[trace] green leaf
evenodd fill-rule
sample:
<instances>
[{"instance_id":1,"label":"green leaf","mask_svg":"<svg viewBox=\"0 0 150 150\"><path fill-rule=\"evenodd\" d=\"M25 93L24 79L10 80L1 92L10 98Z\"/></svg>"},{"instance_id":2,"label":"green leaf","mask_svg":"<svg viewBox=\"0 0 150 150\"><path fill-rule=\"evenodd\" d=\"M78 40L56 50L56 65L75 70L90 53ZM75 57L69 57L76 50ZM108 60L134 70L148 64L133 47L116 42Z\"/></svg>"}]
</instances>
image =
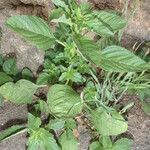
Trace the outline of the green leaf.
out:
<instances>
[{"instance_id":1,"label":"green leaf","mask_svg":"<svg viewBox=\"0 0 150 150\"><path fill-rule=\"evenodd\" d=\"M65 12L64 11L62 8L58 8L51 11L53 12L50 12L49 19L49 20L56 19L57 19L61 16L63 16L61 15Z\"/></svg>"},{"instance_id":2,"label":"green leaf","mask_svg":"<svg viewBox=\"0 0 150 150\"><path fill-rule=\"evenodd\" d=\"M5 72L10 75L16 75L18 72L17 66L17 62L15 58L11 58L7 60L3 63L3 68L4 72Z\"/></svg>"},{"instance_id":3,"label":"green leaf","mask_svg":"<svg viewBox=\"0 0 150 150\"><path fill-rule=\"evenodd\" d=\"M125 27L126 25L126 21L121 17L111 12L110 14L110 12L100 11L96 11L92 13L90 18L88 22L87 23L88 27L91 29L92 29L99 34L103 36L113 36L115 31L116 31Z\"/></svg>"},{"instance_id":4,"label":"green leaf","mask_svg":"<svg viewBox=\"0 0 150 150\"><path fill-rule=\"evenodd\" d=\"M48 83L50 79L50 75L47 73L44 72L38 75L40 76L38 77L36 83L39 85L43 85L48 84Z\"/></svg>"},{"instance_id":5,"label":"green leaf","mask_svg":"<svg viewBox=\"0 0 150 150\"><path fill-rule=\"evenodd\" d=\"M91 13L92 7L92 3L88 2L81 2L79 6L81 10L81 13L84 15Z\"/></svg>"},{"instance_id":6,"label":"green leaf","mask_svg":"<svg viewBox=\"0 0 150 150\"><path fill-rule=\"evenodd\" d=\"M104 70L118 72L136 72L145 70L150 68L150 65L140 58L132 53L132 52L127 50L127 49L117 46L110 46L106 48L102 51L102 61L97 63L96 61L95 64L96 64L103 68Z\"/></svg>"},{"instance_id":7,"label":"green leaf","mask_svg":"<svg viewBox=\"0 0 150 150\"><path fill-rule=\"evenodd\" d=\"M124 138L117 140L114 144L112 150L131 150L132 148L133 142L134 141L126 138Z\"/></svg>"},{"instance_id":8,"label":"green leaf","mask_svg":"<svg viewBox=\"0 0 150 150\"><path fill-rule=\"evenodd\" d=\"M0 141L5 140L14 136L21 133L26 130L26 127L21 125L15 125L5 130L0 132Z\"/></svg>"},{"instance_id":9,"label":"green leaf","mask_svg":"<svg viewBox=\"0 0 150 150\"><path fill-rule=\"evenodd\" d=\"M31 82L23 79L21 80L20 80L16 83L15 84L11 82L9 82L5 84L0 87L0 93L6 100L10 100L12 102L20 104L25 103L31 103L32 101L33 94L35 93L38 87L38 86Z\"/></svg>"},{"instance_id":10,"label":"green leaf","mask_svg":"<svg viewBox=\"0 0 150 150\"><path fill-rule=\"evenodd\" d=\"M144 111L146 115L150 116L150 106L147 102L143 101L141 101L143 111Z\"/></svg>"},{"instance_id":11,"label":"green leaf","mask_svg":"<svg viewBox=\"0 0 150 150\"><path fill-rule=\"evenodd\" d=\"M40 18L35 16L32 16L23 15L19 16L14 16L8 19L6 23L8 27L9 27L13 30L18 33L27 40L29 41L39 48L44 50L48 49L54 44L55 38L50 28L46 22Z\"/></svg>"},{"instance_id":12,"label":"green leaf","mask_svg":"<svg viewBox=\"0 0 150 150\"><path fill-rule=\"evenodd\" d=\"M60 129L64 128L65 122L64 120L60 119L53 119L52 121L51 119L47 126L48 129L56 130L60 130Z\"/></svg>"},{"instance_id":13,"label":"green leaf","mask_svg":"<svg viewBox=\"0 0 150 150\"><path fill-rule=\"evenodd\" d=\"M101 142L103 147L106 149L110 149L112 146L112 142L109 136L102 136L100 140L100 142Z\"/></svg>"},{"instance_id":14,"label":"green leaf","mask_svg":"<svg viewBox=\"0 0 150 150\"><path fill-rule=\"evenodd\" d=\"M74 117L79 113L81 112L83 105L81 102L80 96L69 86L67 85L54 84L50 89L47 96L48 100L48 102L47 100L49 106L50 112L54 115L58 117Z\"/></svg>"},{"instance_id":15,"label":"green leaf","mask_svg":"<svg viewBox=\"0 0 150 150\"><path fill-rule=\"evenodd\" d=\"M97 64L100 64L102 57L101 59L101 54L100 47L93 41L84 37L74 36L74 40L78 48L84 56L91 60L93 62Z\"/></svg>"},{"instance_id":16,"label":"green leaf","mask_svg":"<svg viewBox=\"0 0 150 150\"><path fill-rule=\"evenodd\" d=\"M13 79L5 73L4 72L0 72L0 85L4 84L4 83L13 81Z\"/></svg>"},{"instance_id":17,"label":"green leaf","mask_svg":"<svg viewBox=\"0 0 150 150\"><path fill-rule=\"evenodd\" d=\"M63 0L52 0L52 1L56 6L60 7L65 8L66 11L68 9L68 7Z\"/></svg>"},{"instance_id":18,"label":"green leaf","mask_svg":"<svg viewBox=\"0 0 150 150\"><path fill-rule=\"evenodd\" d=\"M125 19L122 17L116 14L111 12L101 11L96 11L95 10L94 15L96 15L98 19L102 20L103 22L111 27L111 30L112 28L114 32L115 31L121 29L125 27L127 23Z\"/></svg>"},{"instance_id":19,"label":"green leaf","mask_svg":"<svg viewBox=\"0 0 150 150\"><path fill-rule=\"evenodd\" d=\"M28 113L28 128L31 130L36 130L40 128L38 127L40 127L42 123L40 118L34 116L30 113Z\"/></svg>"},{"instance_id":20,"label":"green leaf","mask_svg":"<svg viewBox=\"0 0 150 150\"><path fill-rule=\"evenodd\" d=\"M53 136L53 135L43 128L39 128L39 130L35 131L31 134L30 133L30 137L29 137L27 145L28 145L28 150L39 150L37 149L44 150L59 150L59 148Z\"/></svg>"},{"instance_id":21,"label":"green leaf","mask_svg":"<svg viewBox=\"0 0 150 150\"><path fill-rule=\"evenodd\" d=\"M35 104L35 107L36 111L39 111L46 114L49 114L49 110L48 106L46 102L42 100L40 100L36 101L39 103Z\"/></svg>"},{"instance_id":22,"label":"green leaf","mask_svg":"<svg viewBox=\"0 0 150 150\"><path fill-rule=\"evenodd\" d=\"M72 118L68 118L67 120L66 118L65 127L68 129L72 129L72 130L76 128L77 128L77 124L75 120Z\"/></svg>"},{"instance_id":23,"label":"green leaf","mask_svg":"<svg viewBox=\"0 0 150 150\"><path fill-rule=\"evenodd\" d=\"M22 78L28 80L32 80L33 78L33 74L31 70L27 68L24 68L22 71Z\"/></svg>"},{"instance_id":24,"label":"green leaf","mask_svg":"<svg viewBox=\"0 0 150 150\"><path fill-rule=\"evenodd\" d=\"M128 127L127 123L122 116L118 113L114 111L110 114L106 112L107 111L101 108L100 109L96 109L98 110L92 112L91 120L95 128L100 134L105 136L116 135L120 134L126 131Z\"/></svg>"},{"instance_id":25,"label":"green leaf","mask_svg":"<svg viewBox=\"0 0 150 150\"><path fill-rule=\"evenodd\" d=\"M89 147L89 150L105 150L98 141L94 141L96 142L91 143Z\"/></svg>"},{"instance_id":26,"label":"green leaf","mask_svg":"<svg viewBox=\"0 0 150 150\"><path fill-rule=\"evenodd\" d=\"M69 25L72 26L72 24L71 19L67 19L65 15L63 15L57 19L54 19L50 22L60 23L64 23Z\"/></svg>"},{"instance_id":27,"label":"green leaf","mask_svg":"<svg viewBox=\"0 0 150 150\"><path fill-rule=\"evenodd\" d=\"M79 143L75 137L74 136L71 130L68 130L66 131L61 135L60 140L59 140L62 147L62 150L66 150L70 149L73 150L77 150L78 148Z\"/></svg>"}]
</instances>

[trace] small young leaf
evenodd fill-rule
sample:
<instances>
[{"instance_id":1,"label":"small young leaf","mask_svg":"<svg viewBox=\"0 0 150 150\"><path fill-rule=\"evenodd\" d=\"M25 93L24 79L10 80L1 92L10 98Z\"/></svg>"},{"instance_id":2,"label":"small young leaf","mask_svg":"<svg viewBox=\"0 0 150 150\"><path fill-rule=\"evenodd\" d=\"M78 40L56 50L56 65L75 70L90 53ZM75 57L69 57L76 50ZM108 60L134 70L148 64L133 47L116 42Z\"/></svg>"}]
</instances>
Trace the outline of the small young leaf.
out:
<instances>
[{"instance_id":1,"label":"small young leaf","mask_svg":"<svg viewBox=\"0 0 150 150\"><path fill-rule=\"evenodd\" d=\"M50 20L54 19L58 19L64 12L65 11L61 8L57 8L57 9L52 10L52 12L50 12L49 19Z\"/></svg>"},{"instance_id":2,"label":"small young leaf","mask_svg":"<svg viewBox=\"0 0 150 150\"><path fill-rule=\"evenodd\" d=\"M114 144L112 150L131 150L132 144L133 144L133 140L127 139L128 138L124 138L117 140Z\"/></svg>"},{"instance_id":3,"label":"small young leaf","mask_svg":"<svg viewBox=\"0 0 150 150\"><path fill-rule=\"evenodd\" d=\"M36 130L40 128L41 123L42 123L40 118L34 116L30 113L28 113L28 128L32 130Z\"/></svg>"},{"instance_id":4,"label":"small young leaf","mask_svg":"<svg viewBox=\"0 0 150 150\"><path fill-rule=\"evenodd\" d=\"M59 23L63 23L67 24L71 26L72 24L71 20L66 18L66 17L67 16L63 15L57 19L53 19L52 22Z\"/></svg>"},{"instance_id":5,"label":"small young leaf","mask_svg":"<svg viewBox=\"0 0 150 150\"><path fill-rule=\"evenodd\" d=\"M48 49L54 44L55 38L50 28L46 22L40 18L33 16L22 15L20 16L14 16L8 19L6 23L6 25L16 32L18 33L27 40L29 41L39 48L44 50Z\"/></svg>"},{"instance_id":6,"label":"small young leaf","mask_svg":"<svg viewBox=\"0 0 150 150\"><path fill-rule=\"evenodd\" d=\"M6 100L10 100L12 102L20 104L31 103L32 101L33 94L35 93L38 87L38 86L31 82L23 79L21 80L20 80L16 83L15 84L11 82L9 82L5 84L0 87L0 93Z\"/></svg>"},{"instance_id":7,"label":"small young leaf","mask_svg":"<svg viewBox=\"0 0 150 150\"><path fill-rule=\"evenodd\" d=\"M102 144L103 148L107 149L111 149L112 145L112 142L109 136L102 136L100 140L100 141Z\"/></svg>"},{"instance_id":8,"label":"small young leaf","mask_svg":"<svg viewBox=\"0 0 150 150\"><path fill-rule=\"evenodd\" d=\"M47 126L48 129L57 130L59 130L63 128L65 124L65 121L60 119L53 119L52 121L51 119Z\"/></svg>"},{"instance_id":9,"label":"small young leaf","mask_svg":"<svg viewBox=\"0 0 150 150\"><path fill-rule=\"evenodd\" d=\"M36 84L41 85L43 85L48 84L48 83L50 79L50 75L48 73L42 72L44 73L41 73L37 79Z\"/></svg>"},{"instance_id":10,"label":"small young leaf","mask_svg":"<svg viewBox=\"0 0 150 150\"><path fill-rule=\"evenodd\" d=\"M22 71L22 78L28 80L32 80L33 78L33 73L31 72L32 71L27 68L24 68Z\"/></svg>"},{"instance_id":11,"label":"small young leaf","mask_svg":"<svg viewBox=\"0 0 150 150\"><path fill-rule=\"evenodd\" d=\"M0 85L1 85L7 82L12 82L14 80L12 78L5 73L4 72L0 72Z\"/></svg>"},{"instance_id":12,"label":"small young leaf","mask_svg":"<svg viewBox=\"0 0 150 150\"><path fill-rule=\"evenodd\" d=\"M51 86L47 96L48 100L48 102L47 100L49 106L50 112L58 117L74 117L79 113L81 112L83 105L81 101L80 97L70 86L66 85L54 84L56 85Z\"/></svg>"},{"instance_id":13,"label":"small young leaf","mask_svg":"<svg viewBox=\"0 0 150 150\"><path fill-rule=\"evenodd\" d=\"M39 150L37 149L44 150L59 150L59 148L53 136L53 135L43 128L40 128L29 135L31 136L29 137L27 145L28 145L28 150Z\"/></svg>"},{"instance_id":14,"label":"small young leaf","mask_svg":"<svg viewBox=\"0 0 150 150\"><path fill-rule=\"evenodd\" d=\"M53 3L58 7L64 8L67 12L68 11L68 7L63 0L52 0Z\"/></svg>"},{"instance_id":15,"label":"small young leaf","mask_svg":"<svg viewBox=\"0 0 150 150\"><path fill-rule=\"evenodd\" d=\"M0 141L5 140L20 133L26 130L26 127L21 125L17 125L13 126L1 132L0 133Z\"/></svg>"},{"instance_id":16,"label":"small young leaf","mask_svg":"<svg viewBox=\"0 0 150 150\"><path fill-rule=\"evenodd\" d=\"M3 63L3 68L4 72L5 72L10 75L16 75L18 72L16 59L12 58L11 58L7 60Z\"/></svg>"},{"instance_id":17,"label":"small young leaf","mask_svg":"<svg viewBox=\"0 0 150 150\"><path fill-rule=\"evenodd\" d=\"M127 123L122 116L118 113L114 111L110 114L109 114L103 109L101 108L97 110L92 112L91 120L95 128L100 134L105 136L116 135L120 134L126 131L128 126Z\"/></svg>"},{"instance_id":18,"label":"small young leaf","mask_svg":"<svg viewBox=\"0 0 150 150\"><path fill-rule=\"evenodd\" d=\"M62 147L62 150L67 150L71 149L72 150L77 150L78 148L79 143L75 137L74 136L71 130L68 130L66 131L61 135L60 140L59 140Z\"/></svg>"},{"instance_id":19,"label":"small young leaf","mask_svg":"<svg viewBox=\"0 0 150 150\"><path fill-rule=\"evenodd\" d=\"M38 112L39 111L43 113L49 114L49 110L48 106L46 102L42 100L38 100L37 102L39 103L35 104L35 108Z\"/></svg>"},{"instance_id":20,"label":"small young leaf","mask_svg":"<svg viewBox=\"0 0 150 150\"><path fill-rule=\"evenodd\" d=\"M101 146L100 142L96 141L92 143L91 143L89 147L89 150L106 150Z\"/></svg>"},{"instance_id":21,"label":"small young leaf","mask_svg":"<svg viewBox=\"0 0 150 150\"><path fill-rule=\"evenodd\" d=\"M77 124L75 120L73 118L69 118L67 119L66 120L65 127L72 130L76 128L77 128Z\"/></svg>"}]
</instances>

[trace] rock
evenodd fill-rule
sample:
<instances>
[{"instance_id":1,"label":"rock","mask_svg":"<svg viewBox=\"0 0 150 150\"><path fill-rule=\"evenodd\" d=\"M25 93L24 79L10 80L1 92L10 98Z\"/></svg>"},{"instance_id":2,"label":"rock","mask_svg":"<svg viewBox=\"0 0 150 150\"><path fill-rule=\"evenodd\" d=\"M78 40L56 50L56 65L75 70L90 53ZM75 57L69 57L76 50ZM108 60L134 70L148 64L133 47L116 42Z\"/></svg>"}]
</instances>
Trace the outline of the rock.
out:
<instances>
[{"instance_id":1,"label":"rock","mask_svg":"<svg viewBox=\"0 0 150 150\"><path fill-rule=\"evenodd\" d=\"M91 2L95 5L96 8L103 9L119 9L121 5L120 4L119 0L88 0Z\"/></svg>"},{"instance_id":2,"label":"rock","mask_svg":"<svg viewBox=\"0 0 150 150\"><path fill-rule=\"evenodd\" d=\"M139 2L139 7L138 7L134 17L133 18L129 23L128 27L125 32L128 34L133 36L137 38L145 41L149 41L150 39L150 0L143 0Z\"/></svg>"},{"instance_id":3,"label":"rock","mask_svg":"<svg viewBox=\"0 0 150 150\"><path fill-rule=\"evenodd\" d=\"M45 19L49 17L48 16L51 11L54 7L54 6L51 0L20 0L23 4L27 4L37 6L35 7L42 6L42 13L45 17L44 16Z\"/></svg>"},{"instance_id":4,"label":"rock","mask_svg":"<svg viewBox=\"0 0 150 150\"><path fill-rule=\"evenodd\" d=\"M0 106L0 132L5 129L12 126L13 125L21 124L25 124L27 121L27 114L28 114L27 110L27 106L25 105L19 105L13 104L9 102L5 102L1 108ZM5 140L0 142L0 149L3 150L26 150L26 143L27 141L25 132L20 134L15 136L10 138L10 139Z\"/></svg>"},{"instance_id":5,"label":"rock","mask_svg":"<svg viewBox=\"0 0 150 150\"><path fill-rule=\"evenodd\" d=\"M43 63L44 59L44 52L39 50L31 45L27 42L21 38L16 34L6 27L5 22L9 16L17 15L16 11L8 9L5 9L1 11L0 16L0 26L2 29L1 49L1 53L4 55L6 55L10 53L14 53L16 55L17 59L17 64L20 69L26 67L30 68L33 72L35 74L41 64Z\"/></svg>"},{"instance_id":6,"label":"rock","mask_svg":"<svg viewBox=\"0 0 150 150\"><path fill-rule=\"evenodd\" d=\"M22 3L27 4L39 5L44 6L52 4L51 0L20 0Z\"/></svg>"},{"instance_id":7,"label":"rock","mask_svg":"<svg viewBox=\"0 0 150 150\"><path fill-rule=\"evenodd\" d=\"M8 7L12 7L14 5L19 5L20 3L20 1L18 0L0 0L0 9L2 9Z\"/></svg>"}]
</instances>

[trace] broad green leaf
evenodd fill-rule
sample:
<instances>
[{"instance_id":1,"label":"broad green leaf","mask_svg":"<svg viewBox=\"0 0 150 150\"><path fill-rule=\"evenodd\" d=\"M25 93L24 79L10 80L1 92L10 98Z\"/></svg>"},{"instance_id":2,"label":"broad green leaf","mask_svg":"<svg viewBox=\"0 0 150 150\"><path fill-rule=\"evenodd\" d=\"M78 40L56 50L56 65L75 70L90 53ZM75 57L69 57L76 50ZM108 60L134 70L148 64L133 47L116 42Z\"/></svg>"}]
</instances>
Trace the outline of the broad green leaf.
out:
<instances>
[{"instance_id":1,"label":"broad green leaf","mask_svg":"<svg viewBox=\"0 0 150 150\"><path fill-rule=\"evenodd\" d=\"M47 126L48 129L56 130L60 130L60 129L64 128L65 122L64 120L60 119L53 119L52 121L51 119Z\"/></svg>"},{"instance_id":2,"label":"broad green leaf","mask_svg":"<svg viewBox=\"0 0 150 150\"><path fill-rule=\"evenodd\" d=\"M114 144L112 150L131 150L132 148L133 142L134 141L126 138L124 138L117 140Z\"/></svg>"},{"instance_id":3,"label":"broad green leaf","mask_svg":"<svg viewBox=\"0 0 150 150\"><path fill-rule=\"evenodd\" d=\"M100 64L101 62L101 54L100 47L93 41L84 37L80 37L74 36L74 40L78 48L84 56L91 60L93 62L97 64Z\"/></svg>"},{"instance_id":4,"label":"broad green leaf","mask_svg":"<svg viewBox=\"0 0 150 150\"><path fill-rule=\"evenodd\" d=\"M129 72L136 71L136 72L144 70L150 68L150 65L140 58L135 55L131 52L126 49L119 46L110 46L101 51L100 50L99 46L98 46L92 41L83 37L76 37L78 36L74 37L74 40L77 46L84 56L85 56L94 63L98 66L107 71L118 72Z\"/></svg>"},{"instance_id":5,"label":"broad green leaf","mask_svg":"<svg viewBox=\"0 0 150 150\"><path fill-rule=\"evenodd\" d=\"M33 16L22 15L20 16L14 16L8 19L6 23L8 27L12 29L13 30L18 33L27 40L29 41L39 48L44 50L48 49L54 44L55 38L50 28L46 22L40 18Z\"/></svg>"},{"instance_id":6,"label":"broad green leaf","mask_svg":"<svg viewBox=\"0 0 150 150\"><path fill-rule=\"evenodd\" d=\"M89 150L106 150L101 146L100 142L96 141L92 143L91 143L89 147Z\"/></svg>"},{"instance_id":7,"label":"broad green leaf","mask_svg":"<svg viewBox=\"0 0 150 150\"><path fill-rule=\"evenodd\" d=\"M117 46L110 46L106 48L102 51L102 60L99 64L95 61L95 65L96 64L103 68L104 70L118 72L136 72L145 70L150 68L150 65L140 58L132 53L132 52L127 50L127 49Z\"/></svg>"},{"instance_id":8,"label":"broad green leaf","mask_svg":"<svg viewBox=\"0 0 150 150\"><path fill-rule=\"evenodd\" d=\"M12 102L20 104L25 103L31 103L32 101L33 94L35 93L38 87L38 86L31 82L23 79L21 80L20 80L16 83L9 82L5 84L0 87L0 93L6 100L10 100Z\"/></svg>"},{"instance_id":9,"label":"broad green leaf","mask_svg":"<svg viewBox=\"0 0 150 150\"><path fill-rule=\"evenodd\" d=\"M94 14L96 17L104 22L105 25L106 23L106 27L108 24L114 32L115 31L121 29L125 27L127 23L125 19L122 17L116 14L111 12L101 11L95 11Z\"/></svg>"},{"instance_id":10,"label":"broad green leaf","mask_svg":"<svg viewBox=\"0 0 150 150\"><path fill-rule=\"evenodd\" d=\"M125 27L126 25L126 21L121 17L113 13L102 11L94 11L91 15L91 16L88 22L87 23L88 27L91 29L92 29L99 34L105 36L113 36L115 31L116 31Z\"/></svg>"},{"instance_id":11,"label":"broad green leaf","mask_svg":"<svg viewBox=\"0 0 150 150\"><path fill-rule=\"evenodd\" d=\"M26 131L26 127L21 125L15 125L5 130L0 132L0 141L5 140L12 137L25 131Z\"/></svg>"},{"instance_id":12,"label":"broad green leaf","mask_svg":"<svg viewBox=\"0 0 150 150\"><path fill-rule=\"evenodd\" d=\"M53 136L53 135L43 128L40 128L29 135L31 136L29 137L27 145L28 145L28 150L39 150L37 149L42 150L59 150L59 148Z\"/></svg>"},{"instance_id":13,"label":"broad green leaf","mask_svg":"<svg viewBox=\"0 0 150 150\"><path fill-rule=\"evenodd\" d=\"M34 116L30 113L28 113L28 128L32 130L36 130L39 129L42 123L40 118Z\"/></svg>"},{"instance_id":14,"label":"broad green leaf","mask_svg":"<svg viewBox=\"0 0 150 150\"><path fill-rule=\"evenodd\" d=\"M61 135L60 140L59 140L62 147L62 150L71 150L69 149L74 150L78 150L78 147L79 143L75 137L74 136L71 130L68 130L66 131Z\"/></svg>"},{"instance_id":15,"label":"broad green leaf","mask_svg":"<svg viewBox=\"0 0 150 150\"><path fill-rule=\"evenodd\" d=\"M0 85L4 84L4 83L13 81L13 79L5 73L4 72L0 72Z\"/></svg>"},{"instance_id":16,"label":"broad green leaf","mask_svg":"<svg viewBox=\"0 0 150 150\"><path fill-rule=\"evenodd\" d=\"M142 101L141 102L143 111L144 111L146 115L150 116L150 104L146 103L148 102Z\"/></svg>"},{"instance_id":17,"label":"broad green leaf","mask_svg":"<svg viewBox=\"0 0 150 150\"><path fill-rule=\"evenodd\" d=\"M4 72L5 72L10 75L16 75L18 72L17 66L17 62L15 58L11 58L7 60L3 63L3 68Z\"/></svg>"},{"instance_id":18,"label":"broad green leaf","mask_svg":"<svg viewBox=\"0 0 150 150\"><path fill-rule=\"evenodd\" d=\"M122 116L118 113L114 111L110 114L106 112L107 111L101 108L100 109L96 109L98 110L92 112L91 116L91 120L95 128L100 134L105 136L116 135L120 134L126 131L128 127L127 123Z\"/></svg>"},{"instance_id":19,"label":"broad green leaf","mask_svg":"<svg viewBox=\"0 0 150 150\"><path fill-rule=\"evenodd\" d=\"M58 117L74 117L79 113L81 112L83 105L82 105L80 97L70 86L66 85L54 84L56 85L51 86L47 96L48 100L48 102L47 100L49 106L50 112L54 115Z\"/></svg>"}]
</instances>

